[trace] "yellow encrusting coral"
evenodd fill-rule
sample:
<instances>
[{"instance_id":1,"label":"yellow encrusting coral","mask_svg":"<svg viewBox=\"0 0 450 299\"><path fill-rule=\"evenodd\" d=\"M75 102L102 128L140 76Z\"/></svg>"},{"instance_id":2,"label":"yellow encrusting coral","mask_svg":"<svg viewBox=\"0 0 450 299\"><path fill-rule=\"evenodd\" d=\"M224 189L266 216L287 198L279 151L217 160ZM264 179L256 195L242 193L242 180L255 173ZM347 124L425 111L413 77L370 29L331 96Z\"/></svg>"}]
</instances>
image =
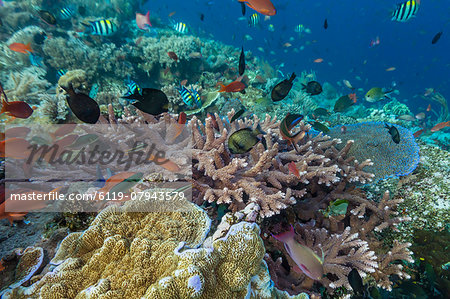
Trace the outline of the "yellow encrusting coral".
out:
<instances>
[{"instance_id":1,"label":"yellow encrusting coral","mask_svg":"<svg viewBox=\"0 0 450 299\"><path fill-rule=\"evenodd\" d=\"M121 207L111 206L101 212L86 231L73 233L64 239L51 263L58 266L30 287L12 290L8 295L14 298L152 298L243 298L247 295L252 278L261 272L261 264L265 251L258 226L254 223L242 222L232 225L224 237L214 240L209 247L198 248L203 242L209 230L210 220L204 211L190 202L181 201L173 206L173 212L160 212L156 203L154 209L155 213L129 212L141 203L130 202Z\"/></svg>"}]
</instances>

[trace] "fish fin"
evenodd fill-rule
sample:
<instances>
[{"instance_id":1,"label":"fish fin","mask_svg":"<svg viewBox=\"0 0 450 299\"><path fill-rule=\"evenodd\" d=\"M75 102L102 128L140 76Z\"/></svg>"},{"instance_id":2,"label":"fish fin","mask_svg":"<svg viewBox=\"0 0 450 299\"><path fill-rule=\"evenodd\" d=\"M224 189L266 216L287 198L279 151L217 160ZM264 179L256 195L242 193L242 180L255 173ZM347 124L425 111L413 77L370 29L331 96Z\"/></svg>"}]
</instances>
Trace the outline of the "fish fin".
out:
<instances>
[{"instance_id":1,"label":"fish fin","mask_svg":"<svg viewBox=\"0 0 450 299\"><path fill-rule=\"evenodd\" d=\"M302 84L302 90L306 90L306 85L302 83L301 86Z\"/></svg>"},{"instance_id":2,"label":"fish fin","mask_svg":"<svg viewBox=\"0 0 450 299\"><path fill-rule=\"evenodd\" d=\"M267 133L263 131L259 123L258 122L257 128L256 126L255 130L252 131L257 135L263 134L263 135Z\"/></svg>"},{"instance_id":3,"label":"fish fin","mask_svg":"<svg viewBox=\"0 0 450 299\"><path fill-rule=\"evenodd\" d=\"M285 243L289 240L294 238L295 234L294 228L291 224L290 227L289 231L286 231L277 235L272 235L275 239L281 242Z\"/></svg>"},{"instance_id":4,"label":"fish fin","mask_svg":"<svg viewBox=\"0 0 450 299\"><path fill-rule=\"evenodd\" d=\"M293 72L289 80L290 83L294 82L293 81L296 77L296 76L295 72Z\"/></svg>"}]
</instances>

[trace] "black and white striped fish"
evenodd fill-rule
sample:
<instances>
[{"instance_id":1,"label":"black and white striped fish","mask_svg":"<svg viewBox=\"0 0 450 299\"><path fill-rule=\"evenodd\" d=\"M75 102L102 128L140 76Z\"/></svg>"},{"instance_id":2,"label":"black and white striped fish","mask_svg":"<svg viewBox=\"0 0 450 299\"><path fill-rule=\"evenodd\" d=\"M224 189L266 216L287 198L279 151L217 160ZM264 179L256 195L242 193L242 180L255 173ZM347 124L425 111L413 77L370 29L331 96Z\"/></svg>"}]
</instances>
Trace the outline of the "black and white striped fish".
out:
<instances>
[{"instance_id":1,"label":"black and white striped fish","mask_svg":"<svg viewBox=\"0 0 450 299\"><path fill-rule=\"evenodd\" d=\"M255 27L259 25L260 23L260 16L256 13L255 13L251 15L248 20L248 23L250 27Z\"/></svg>"},{"instance_id":2,"label":"black and white striped fish","mask_svg":"<svg viewBox=\"0 0 450 299\"><path fill-rule=\"evenodd\" d=\"M397 5L397 8L393 11L392 16L392 21L405 22L407 21L416 15L419 8L420 2L420 0L409 0L404 2Z\"/></svg>"},{"instance_id":3,"label":"black and white striped fish","mask_svg":"<svg viewBox=\"0 0 450 299\"><path fill-rule=\"evenodd\" d=\"M96 35L107 36L114 34L118 30L118 26L113 22L112 21L107 19L102 19L104 20L93 21L89 21L90 25L92 33L92 34Z\"/></svg>"},{"instance_id":4,"label":"black and white striped fish","mask_svg":"<svg viewBox=\"0 0 450 299\"><path fill-rule=\"evenodd\" d=\"M174 25L174 29L178 32L183 34L186 33L187 33L188 29L185 23L179 22Z\"/></svg>"},{"instance_id":5,"label":"black and white striped fish","mask_svg":"<svg viewBox=\"0 0 450 299\"><path fill-rule=\"evenodd\" d=\"M71 8L62 8L60 11L60 18L65 20L68 19L72 18L74 14L74 10Z\"/></svg>"}]
</instances>

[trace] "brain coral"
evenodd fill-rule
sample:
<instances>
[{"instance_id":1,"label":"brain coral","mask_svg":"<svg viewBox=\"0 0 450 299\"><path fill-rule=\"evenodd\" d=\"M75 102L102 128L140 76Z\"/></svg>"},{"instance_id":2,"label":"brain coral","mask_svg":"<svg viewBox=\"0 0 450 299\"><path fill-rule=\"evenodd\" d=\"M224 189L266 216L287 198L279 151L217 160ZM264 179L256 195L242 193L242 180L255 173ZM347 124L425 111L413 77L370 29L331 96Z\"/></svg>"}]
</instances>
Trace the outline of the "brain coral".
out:
<instances>
[{"instance_id":1,"label":"brain coral","mask_svg":"<svg viewBox=\"0 0 450 299\"><path fill-rule=\"evenodd\" d=\"M415 141L412 132L405 128L394 124L400 135L400 142L396 145L384 124L391 126L392 124L381 122L367 122L352 125L345 125L346 129L344 134L341 130L342 126L338 126L331 128L327 135L333 138L338 138L342 140L341 147L345 145L348 140L355 140L347 156L353 156L359 161L364 161L371 158L373 165L365 167L364 170L374 174L374 181L395 176L404 176L410 174L417 166L419 162L419 147Z\"/></svg>"},{"instance_id":2,"label":"brain coral","mask_svg":"<svg viewBox=\"0 0 450 299\"><path fill-rule=\"evenodd\" d=\"M81 233L73 233L64 239L51 263L59 265L41 279L29 287L16 289L7 294L12 298L150 298L243 298L247 295L252 278L260 274L263 255L265 251L258 225L245 222L241 222L232 226L224 237L214 240L210 247L197 248L203 241L209 229L210 221L205 212L195 205L184 201L179 203L184 207L182 211L151 213L127 212L132 205L138 204L130 201L122 207L108 207L99 214L88 229Z\"/></svg>"}]
</instances>

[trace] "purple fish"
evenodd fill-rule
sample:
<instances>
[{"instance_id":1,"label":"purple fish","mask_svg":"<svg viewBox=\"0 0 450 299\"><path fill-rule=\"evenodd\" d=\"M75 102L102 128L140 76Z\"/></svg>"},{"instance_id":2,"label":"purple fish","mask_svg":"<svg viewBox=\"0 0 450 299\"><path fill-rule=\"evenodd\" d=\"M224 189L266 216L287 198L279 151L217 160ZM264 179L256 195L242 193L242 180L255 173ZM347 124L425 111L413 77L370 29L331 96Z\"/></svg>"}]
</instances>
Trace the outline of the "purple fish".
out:
<instances>
[{"instance_id":1,"label":"purple fish","mask_svg":"<svg viewBox=\"0 0 450 299\"><path fill-rule=\"evenodd\" d=\"M281 242L283 242L286 249L291 258L293 259L301 271L309 277L314 280L320 280L323 275L323 257L321 258L312 250L310 248L300 244L294 239L295 235L294 229L291 224L290 230L282 233L278 235L273 235L274 238Z\"/></svg>"}]
</instances>

